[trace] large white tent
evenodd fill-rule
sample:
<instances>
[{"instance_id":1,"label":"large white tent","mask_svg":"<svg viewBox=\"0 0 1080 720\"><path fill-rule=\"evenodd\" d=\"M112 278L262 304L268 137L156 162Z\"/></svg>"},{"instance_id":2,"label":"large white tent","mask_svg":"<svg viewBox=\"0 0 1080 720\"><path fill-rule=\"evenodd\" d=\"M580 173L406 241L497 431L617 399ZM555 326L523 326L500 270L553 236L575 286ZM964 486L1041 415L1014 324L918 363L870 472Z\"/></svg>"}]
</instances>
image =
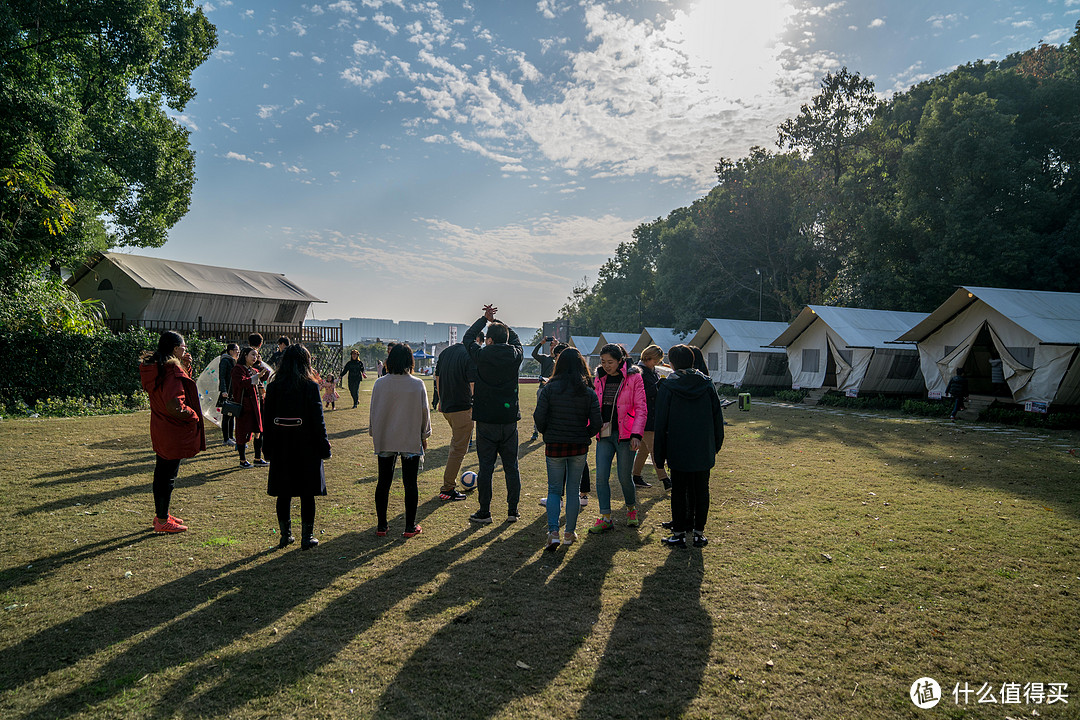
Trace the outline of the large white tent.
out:
<instances>
[{"instance_id":1,"label":"large white tent","mask_svg":"<svg viewBox=\"0 0 1080 720\"><path fill-rule=\"evenodd\" d=\"M631 353L638 356L650 345L654 344L661 348L666 354L671 347L685 342L686 333L677 333L671 328L645 327L633 346L629 348Z\"/></svg>"},{"instance_id":2,"label":"large white tent","mask_svg":"<svg viewBox=\"0 0 1080 720\"><path fill-rule=\"evenodd\" d=\"M786 352L782 349L765 347L788 328L787 322L753 321L707 318L696 333L687 343L702 348L712 381L737 387L745 386L789 386L791 382Z\"/></svg>"},{"instance_id":3,"label":"large white tent","mask_svg":"<svg viewBox=\"0 0 1080 720\"><path fill-rule=\"evenodd\" d=\"M632 349L638 340L640 334L628 333L602 332L598 339L592 353L598 357L602 348L608 344L615 344L620 345L632 355Z\"/></svg>"},{"instance_id":4,"label":"large white tent","mask_svg":"<svg viewBox=\"0 0 1080 720\"><path fill-rule=\"evenodd\" d=\"M924 387L917 350L901 348L890 343L926 318L928 314L907 312L810 305L769 345L786 349L793 389L827 388L841 391L850 396L871 393L923 393Z\"/></svg>"},{"instance_id":5,"label":"large white tent","mask_svg":"<svg viewBox=\"0 0 1080 720\"><path fill-rule=\"evenodd\" d=\"M1080 401L1080 364L1077 360L1077 350L1080 345L1080 293L1071 293L975 287L960 287L930 315L897 338L897 342L916 343L927 389L931 397L940 397L958 367L965 368L970 392L1011 398L1013 402L1076 404Z\"/></svg>"}]
</instances>

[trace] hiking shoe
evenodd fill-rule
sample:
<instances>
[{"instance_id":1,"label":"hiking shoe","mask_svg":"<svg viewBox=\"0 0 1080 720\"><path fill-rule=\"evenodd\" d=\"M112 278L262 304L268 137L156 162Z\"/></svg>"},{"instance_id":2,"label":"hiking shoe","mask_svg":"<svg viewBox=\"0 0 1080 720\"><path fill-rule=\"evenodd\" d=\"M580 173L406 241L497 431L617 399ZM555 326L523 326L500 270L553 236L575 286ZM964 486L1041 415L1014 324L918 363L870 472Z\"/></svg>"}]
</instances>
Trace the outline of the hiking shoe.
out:
<instances>
[{"instance_id":1,"label":"hiking shoe","mask_svg":"<svg viewBox=\"0 0 1080 720\"><path fill-rule=\"evenodd\" d=\"M547 542L545 547L545 551L552 552L558 548L560 542L559 531L549 532Z\"/></svg>"},{"instance_id":2,"label":"hiking shoe","mask_svg":"<svg viewBox=\"0 0 1080 720\"><path fill-rule=\"evenodd\" d=\"M411 538L422 533L422 528L418 525L414 525L412 529L404 531L402 534L404 538Z\"/></svg>"},{"instance_id":3,"label":"hiking shoe","mask_svg":"<svg viewBox=\"0 0 1080 720\"><path fill-rule=\"evenodd\" d=\"M674 533L673 535L662 539L662 542L670 547L686 548L685 533Z\"/></svg>"},{"instance_id":4,"label":"hiking shoe","mask_svg":"<svg viewBox=\"0 0 1080 720\"><path fill-rule=\"evenodd\" d=\"M266 459L258 458L252 463L256 466L269 466L271 462L264 460Z\"/></svg>"},{"instance_id":5,"label":"hiking shoe","mask_svg":"<svg viewBox=\"0 0 1080 720\"><path fill-rule=\"evenodd\" d=\"M597 534L612 530L614 526L611 520L606 520L602 517L596 520L594 525L587 531L592 534Z\"/></svg>"},{"instance_id":6,"label":"hiking shoe","mask_svg":"<svg viewBox=\"0 0 1080 720\"><path fill-rule=\"evenodd\" d=\"M377 526L376 533L375 533L377 537L386 537L388 530L388 526Z\"/></svg>"},{"instance_id":7,"label":"hiking shoe","mask_svg":"<svg viewBox=\"0 0 1080 720\"><path fill-rule=\"evenodd\" d=\"M441 492L439 496L440 500L445 501L458 501L467 499L466 495L455 490L452 490L447 492Z\"/></svg>"},{"instance_id":8,"label":"hiking shoe","mask_svg":"<svg viewBox=\"0 0 1080 720\"><path fill-rule=\"evenodd\" d=\"M578 538L577 532L566 531L568 532L564 532L562 543L564 545L570 545L574 543Z\"/></svg>"},{"instance_id":9,"label":"hiking shoe","mask_svg":"<svg viewBox=\"0 0 1080 720\"><path fill-rule=\"evenodd\" d=\"M506 522L511 523L517 522L520 518L519 512L515 509L509 511Z\"/></svg>"},{"instance_id":10,"label":"hiking shoe","mask_svg":"<svg viewBox=\"0 0 1080 720\"><path fill-rule=\"evenodd\" d=\"M239 467L245 469L253 467L252 463L247 461L242 461L239 463Z\"/></svg>"},{"instance_id":11,"label":"hiking shoe","mask_svg":"<svg viewBox=\"0 0 1080 720\"><path fill-rule=\"evenodd\" d=\"M586 507L589 499L587 495L581 495L580 498L580 506L582 507Z\"/></svg>"},{"instance_id":12,"label":"hiking shoe","mask_svg":"<svg viewBox=\"0 0 1080 720\"><path fill-rule=\"evenodd\" d=\"M629 527L638 527L640 524L637 514L636 509L628 510L626 517L626 525Z\"/></svg>"},{"instance_id":13,"label":"hiking shoe","mask_svg":"<svg viewBox=\"0 0 1080 720\"><path fill-rule=\"evenodd\" d=\"M470 521L483 524L491 524L492 520L490 512L486 513L482 513L478 511L469 516Z\"/></svg>"},{"instance_id":14,"label":"hiking shoe","mask_svg":"<svg viewBox=\"0 0 1080 720\"><path fill-rule=\"evenodd\" d=\"M632 478L633 484L637 487L644 488L648 488L652 486L651 483L647 482L642 476L638 475L634 475Z\"/></svg>"},{"instance_id":15,"label":"hiking shoe","mask_svg":"<svg viewBox=\"0 0 1080 720\"><path fill-rule=\"evenodd\" d=\"M693 541L693 546L697 548L701 548L705 547L708 543L708 538L701 533L695 531Z\"/></svg>"},{"instance_id":16,"label":"hiking shoe","mask_svg":"<svg viewBox=\"0 0 1080 720\"><path fill-rule=\"evenodd\" d=\"M155 516L153 523L153 533L178 533L188 530L187 526L181 524L174 521L174 519L170 518L164 522Z\"/></svg>"},{"instance_id":17,"label":"hiking shoe","mask_svg":"<svg viewBox=\"0 0 1080 720\"><path fill-rule=\"evenodd\" d=\"M236 441L234 439L230 438L228 439L223 441L223 446L233 447L236 445Z\"/></svg>"},{"instance_id":18,"label":"hiking shoe","mask_svg":"<svg viewBox=\"0 0 1080 720\"><path fill-rule=\"evenodd\" d=\"M669 491L671 488L671 481L669 477L665 477L661 479L663 485L663 489Z\"/></svg>"}]
</instances>

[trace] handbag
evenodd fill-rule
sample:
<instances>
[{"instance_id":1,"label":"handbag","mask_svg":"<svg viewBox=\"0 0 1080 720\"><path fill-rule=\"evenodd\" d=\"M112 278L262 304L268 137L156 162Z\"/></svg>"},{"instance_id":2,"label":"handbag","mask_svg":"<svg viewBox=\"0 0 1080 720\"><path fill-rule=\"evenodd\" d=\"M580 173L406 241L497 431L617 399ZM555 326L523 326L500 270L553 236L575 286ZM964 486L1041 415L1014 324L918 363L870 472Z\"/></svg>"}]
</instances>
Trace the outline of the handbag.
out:
<instances>
[{"instance_id":1,"label":"handbag","mask_svg":"<svg viewBox=\"0 0 1080 720\"><path fill-rule=\"evenodd\" d=\"M235 401L230 398L223 401L221 405L221 415L226 416L237 418L242 414L243 408L243 398L246 387L242 392L240 401Z\"/></svg>"}]
</instances>

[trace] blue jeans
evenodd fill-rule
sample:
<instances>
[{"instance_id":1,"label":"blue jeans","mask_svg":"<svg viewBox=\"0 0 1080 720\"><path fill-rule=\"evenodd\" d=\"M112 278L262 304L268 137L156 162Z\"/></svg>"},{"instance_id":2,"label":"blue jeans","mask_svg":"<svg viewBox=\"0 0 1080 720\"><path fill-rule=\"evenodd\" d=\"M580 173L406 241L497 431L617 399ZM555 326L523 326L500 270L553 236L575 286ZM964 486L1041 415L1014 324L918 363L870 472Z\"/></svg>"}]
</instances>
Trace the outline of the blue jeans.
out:
<instances>
[{"instance_id":1,"label":"blue jeans","mask_svg":"<svg viewBox=\"0 0 1080 720\"><path fill-rule=\"evenodd\" d=\"M632 481L631 472L635 454L630 448L630 440L619 441L613 432L612 436L596 439L596 489L600 514L611 514L611 491L609 482L613 460L617 461L617 471L618 479L627 506L636 506L636 490Z\"/></svg>"},{"instance_id":2,"label":"blue jeans","mask_svg":"<svg viewBox=\"0 0 1080 720\"><path fill-rule=\"evenodd\" d=\"M559 528L560 504L563 497L564 484L568 501L566 505L566 532L575 532L577 519L580 508L579 494L580 490L580 482L587 458L587 454L568 457L546 457L548 485L547 508L548 532L557 532Z\"/></svg>"}]
</instances>

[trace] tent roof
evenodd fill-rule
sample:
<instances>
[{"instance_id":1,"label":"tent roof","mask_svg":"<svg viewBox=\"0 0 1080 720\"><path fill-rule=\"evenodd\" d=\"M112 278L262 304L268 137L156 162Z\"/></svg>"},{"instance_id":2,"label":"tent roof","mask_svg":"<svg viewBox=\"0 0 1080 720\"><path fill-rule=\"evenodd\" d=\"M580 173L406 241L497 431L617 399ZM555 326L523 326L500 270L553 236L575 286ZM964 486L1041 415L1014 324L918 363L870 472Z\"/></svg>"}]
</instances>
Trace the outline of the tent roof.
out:
<instances>
[{"instance_id":1,"label":"tent roof","mask_svg":"<svg viewBox=\"0 0 1080 720\"><path fill-rule=\"evenodd\" d=\"M199 294L237 296L280 301L325 302L311 295L290 281L282 274L211 266L123 253L107 252L98 254L75 273L69 281L72 286L91 272L101 262L107 260L116 266L141 287L146 289Z\"/></svg>"},{"instance_id":2,"label":"tent roof","mask_svg":"<svg viewBox=\"0 0 1080 720\"><path fill-rule=\"evenodd\" d=\"M820 319L842 339L847 348L866 348L895 349L895 345L888 344L928 317L926 313L920 313L813 305L807 305L784 332L769 344L775 347L789 347L813 322Z\"/></svg>"},{"instance_id":3,"label":"tent roof","mask_svg":"<svg viewBox=\"0 0 1080 720\"><path fill-rule=\"evenodd\" d=\"M599 336L575 336L571 335L570 340L571 345L584 355L590 355L595 348L599 339Z\"/></svg>"},{"instance_id":4,"label":"tent roof","mask_svg":"<svg viewBox=\"0 0 1080 720\"><path fill-rule=\"evenodd\" d=\"M624 333L602 332L596 348L597 352L605 344L611 343L623 345L628 351L636 344L641 333Z\"/></svg>"},{"instance_id":5,"label":"tent roof","mask_svg":"<svg viewBox=\"0 0 1080 720\"><path fill-rule=\"evenodd\" d=\"M1080 293L1072 293L975 287L965 286L959 288L933 312L922 321L897 338L897 342L922 342L974 302L980 300L1038 338L1042 343L1071 345L1080 344Z\"/></svg>"},{"instance_id":6,"label":"tent roof","mask_svg":"<svg viewBox=\"0 0 1080 720\"><path fill-rule=\"evenodd\" d=\"M721 337L732 352L784 352L779 348L769 348L768 345L789 327L788 323L772 321L755 321L707 318L693 339L702 343L701 348L710 333L709 328Z\"/></svg>"},{"instance_id":7,"label":"tent roof","mask_svg":"<svg viewBox=\"0 0 1080 720\"><path fill-rule=\"evenodd\" d=\"M673 346L686 342L684 338L686 334L681 335L676 333L672 328L667 328L645 327L635 343L630 349L632 353L640 353L650 344L655 344L666 352Z\"/></svg>"}]
</instances>

